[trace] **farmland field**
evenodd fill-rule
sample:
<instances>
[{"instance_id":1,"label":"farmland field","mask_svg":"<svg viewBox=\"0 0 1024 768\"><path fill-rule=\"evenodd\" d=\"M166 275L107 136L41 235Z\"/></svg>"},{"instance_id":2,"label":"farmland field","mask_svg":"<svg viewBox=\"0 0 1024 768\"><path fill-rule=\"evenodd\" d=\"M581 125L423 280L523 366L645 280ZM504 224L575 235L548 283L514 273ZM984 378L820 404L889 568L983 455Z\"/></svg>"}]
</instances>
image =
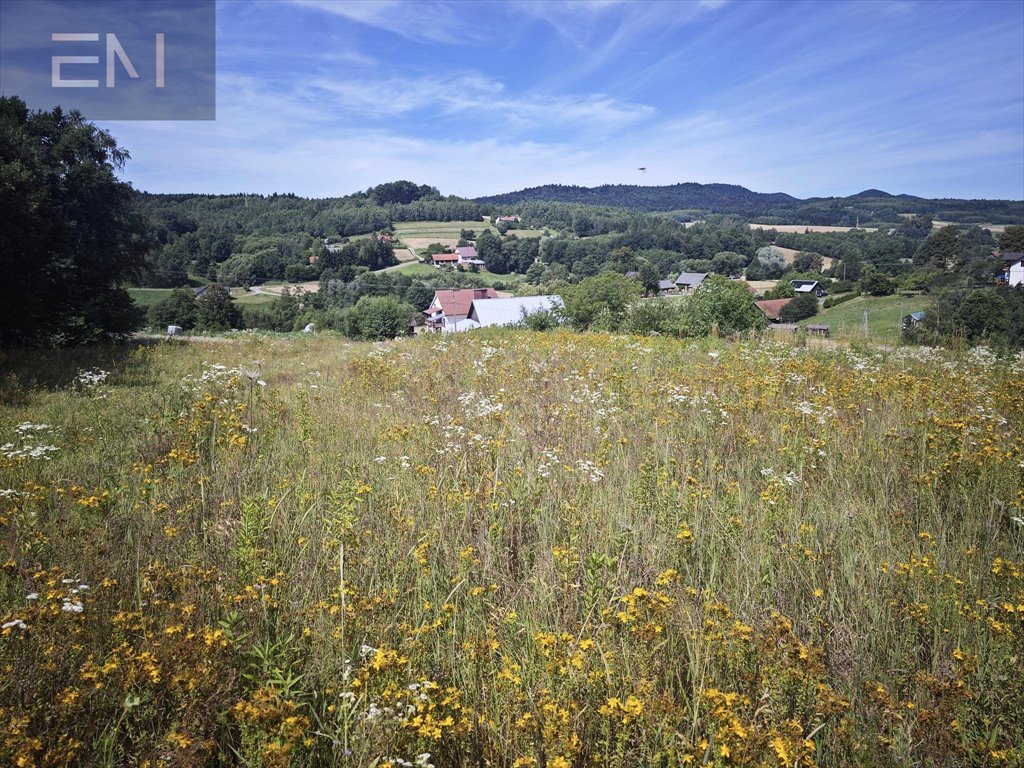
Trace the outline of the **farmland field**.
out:
<instances>
[{"instance_id":1,"label":"farmland field","mask_svg":"<svg viewBox=\"0 0 1024 768\"><path fill-rule=\"evenodd\" d=\"M0 763L7 765L141 765L446 766L943 766L1020 764L1024 730L1024 362L928 349L821 351L772 342L692 342L605 335L490 331L451 337L423 336L375 346L333 338L259 339L3 355L0 372L0 533L2 537L0 664Z\"/></svg>"},{"instance_id":2,"label":"farmland field","mask_svg":"<svg viewBox=\"0 0 1024 768\"><path fill-rule=\"evenodd\" d=\"M799 325L818 324L829 325L832 336L864 338L863 312L868 312L868 335L870 339L887 343L896 343L900 338L899 324L900 318L916 311L926 309L931 301L927 296L903 296L896 295L883 297L858 297L828 309L821 310L818 315L800 322Z\"/></svg>"},{"instance_id":3,"label":"farmland field","mask_svg":"<svg viewBox=\"0 0 1024 768\"><path fill-rule=\"evenodd\" d=\"M842 233L852 231L857 227L822 225L773 225L751 224L751 228L756 228L766 230L773 229L779 232L804 234L805 232L820 233ZM870 227L861 227L860 229L866 232L875 232L879 229Z\"/></svg>"},{"instance_id":4,"label":"farmland field","mask_svg":"<svg viewBox=\"0 0 1024 768\"><path fill-rule=\"evenodd\" d=\"M459 221L445 222L437 221L395 222L394 227L396 236L406 245L416 248L424 248L432 243L437 242L454 246L462 229L472 230L478 235L485 230L489 230L497 235L497 231L492 225L482 221ZM507 234L513 234L521 238L539 237L543 234L543 230L520 229L511 229Z\"/></svg>"},{"instance_id":5,"label":"farmland field","mask_svg":"<svg viewBox=\"0 0 1024 768\"><path fill-rule=\"evenodd\" d=\"M415 277L424 277L450 273L450 270L440 270L428 264L419 262L405 264L398 267L389 268L390 272ZM481 269L476 275L484 280L486 284L491 285L497 282L509 284L523 280L522 276L513 274L502 275L493 273L485 269Z\"/></svg>"}]
</instances>

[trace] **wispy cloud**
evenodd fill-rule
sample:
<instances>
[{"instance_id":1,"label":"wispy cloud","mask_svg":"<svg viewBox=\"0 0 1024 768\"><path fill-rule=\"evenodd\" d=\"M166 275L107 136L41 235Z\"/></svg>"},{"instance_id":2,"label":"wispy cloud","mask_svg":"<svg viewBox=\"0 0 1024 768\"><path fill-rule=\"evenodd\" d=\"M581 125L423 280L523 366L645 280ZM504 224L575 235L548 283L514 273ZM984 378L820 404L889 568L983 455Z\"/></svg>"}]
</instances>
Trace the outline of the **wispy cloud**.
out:
<instances>
[{"instance_id":1,"label":"wispy cloud","mask_svg":"<svg viewBox=\"0 0 1024 768\"><path fill-rule=\"evenodd\" d=\"M393 34L414 42L454 44L479 43L483 40L481 28L460 13L450 4L419 0L290 0L293 4L324 13L343 17L348 20Z\"/></svg>"},{"instance_id":2,"label":"wispy cloud","mask_svg":"<svg viewBox=\"0 0 1024 768\"><path fill-rule=\"evenodd\" d=\"M574 124L584 131L614 130L650 118L656 111L652 106L621 101L602 94L571 95L536 92L512 95L503 83L476 73L454 73L445 75L432 75L371 80L317 78L308 85L323 95L322 105L332 97L341 109L360 114L376 116L402 116L425 110L436 116L473 116L490 120L498 119L506 125L521 128L538 125L559 125Z\"/></svg>"}]
</instances>

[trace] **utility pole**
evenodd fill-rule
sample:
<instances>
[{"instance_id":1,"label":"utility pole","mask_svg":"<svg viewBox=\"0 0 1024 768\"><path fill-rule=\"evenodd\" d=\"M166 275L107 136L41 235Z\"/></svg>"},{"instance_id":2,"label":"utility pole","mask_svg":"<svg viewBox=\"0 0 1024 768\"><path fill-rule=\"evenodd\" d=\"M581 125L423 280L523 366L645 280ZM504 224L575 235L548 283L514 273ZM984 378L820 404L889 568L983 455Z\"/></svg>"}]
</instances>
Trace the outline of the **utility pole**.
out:
<instances>
[{"instance_id":1,"label":"utility pole","mask_svg":"<svg viewBox=\"0 0 1024 768\"><path fill-rule=\"evenodd\" d=\"M863 323L864 335L866 339L869 335L868 326L868 311L864 309L863 314Z\"/></svg>"}]
</instances>

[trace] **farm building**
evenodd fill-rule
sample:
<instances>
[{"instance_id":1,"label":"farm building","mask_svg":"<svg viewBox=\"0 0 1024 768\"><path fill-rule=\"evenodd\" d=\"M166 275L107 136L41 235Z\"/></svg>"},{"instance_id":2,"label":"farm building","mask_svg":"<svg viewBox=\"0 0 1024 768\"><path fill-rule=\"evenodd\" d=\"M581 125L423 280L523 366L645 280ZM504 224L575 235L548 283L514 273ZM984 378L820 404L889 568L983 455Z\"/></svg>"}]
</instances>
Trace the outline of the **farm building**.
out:
<instances>
[{"instance_id":1,"label":"farm building","mask_svg":"<svg viewBox=\"0 0 1024 768\"><path fill-rule=\"evenodd\" d=\"M903 316L901 320L903 327L914 327L920 325L926 316L926 312L924 310L913 312L905 316Z\"/></svg>"},{"instance_id":2,"label":"farm building","mask_svg":"<svg viewBox=\"0 0 1024 768\"><path fill-rule=\"evenodd\" d=\"M554 295L518 297L474 300L469 312L468 319L477 323L478 327L499 326L511 326L519 323L527 316L536 312L555 309L563 305L561 297Z\"/></svg>"},{"instance_id":3,"label":"farm building","mask_svg":"<svg viewBox=\"0 0 1024 768\"><path fill-rule=\"evenodd\" d=\"M480 258L474 246L459 246L455 248L455 253L458 257L458 264L482 267L486 265Z\"/></svg>"},{"instance_id":4,"label":"farm building","mask_svg":"<svg viewBox=\"0 0 1024 768\"><path fill-rule=\"evenodd\" d=\"M801 294L812 293L820 298L824 296L826 292L818 281L810 280L793 280L792 284L796 293Z\"/></svg>"},{"instance_id":5,"label":"farm building","mask_svg":"<svg viewBox=\"0 0 1024 768\"><path fill-rule=\"evenodd\" d=\"M1005 279L1010 288L1024 285L1024 253L1018 252L1002 254L1003 262L1006 268Z\"/></svg>"},{"instance_id":6,"label":"farm building","mask_svg":"<svg viewBox=\"0 0 1024 768\"><path fill-rule=\"evenodd\" d=\"M787 305L793 299L789 298L777 299L757 301L754 303L760 311L773 323L777 323L781 321L780 313L783 307Z\"/></svg>"},{"instance_id":7,"label":"farm building","mask_svg":"<svg viewBox=\"0 0 1024 768\"><path fill-rule=\"evenodd\" d=\"M675 279L675 284L680 290L687 291L695 289L701 285L707 277L707 273L695 273L683 272Z\"/></svg>"},{"instance_id":8,"label":"farm building","mask_svg":"<svg viewBox=\"0 0 1024 768\"><path fill-rule=\"evenodd\" d=\"M674 282L670 280L659 280L658 284L658 288L659 294L667 294L675 290L676 286Z\"/></svg>"},{"instance_id":9,"label":"farm building","mask_svg":"<svg viewBox=\"0 0 1024 768\"><path fill-rule=\"evenodd\" d=\"M439 253L434 253L431 258L432 264L436 267L453 266L459 262L459 257L457 254Z\"/></svg>"},{"instance_id":10,"label":"farm building","mask_svg":"<svg viewBox=\"0 0 1024 768\"><path fill-rule=\"evenodd\" d=\"M466 319L473 301L480 299L495 299L499 296L493 288L470 288L468 289L444 289L436 290L432 302L424 312L427 316L426 326L430 329L445 332L449 332L465 329L457 327L458 323Z\"/></svg>"}]
</instances>

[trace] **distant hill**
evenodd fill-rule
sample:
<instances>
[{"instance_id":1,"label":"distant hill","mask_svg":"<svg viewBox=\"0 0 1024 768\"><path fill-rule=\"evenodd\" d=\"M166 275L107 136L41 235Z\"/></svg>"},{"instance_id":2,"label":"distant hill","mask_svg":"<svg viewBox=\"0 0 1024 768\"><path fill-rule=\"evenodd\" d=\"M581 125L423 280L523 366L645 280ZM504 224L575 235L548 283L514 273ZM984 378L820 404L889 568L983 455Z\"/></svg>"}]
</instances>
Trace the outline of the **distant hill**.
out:
<instances>
[{"instance_id":1,"label":"distant hill","mask_svg":"<svg viewBox=\"0 0 1024 768\"><path fill-rule=\"evenodd\" d=\"M731 214L762 224L795 224L847 226L899 222L902 214L924 214L933 219L961 223L1024 224L1024 201L994 200L927 199L905 194L896 195L877 189L868 189L852 196L800 199L784 193L759 193L738 185L681 183L667 186L610 185L594 187L548 185L475 199L477 203L510 206L528 202L554 202L617 207L640 211L670 213L681 219L699 218L701 214Z\"/></svg>"},{"instance_id":2,"label":"distant hill","mask_svg":"<svg viewBox=\"0 0 1024 768\"><path fill-rule=\"evenodd\" d=\"M680 183L668 186L607 185L592 188L561 185L548 185L477 199L479 203L511 204L528 201L562 202L621 207L650 212L692 209L737 212L742 211L750 215L766 213L777 207L798 202L796 198L780 193L757 193L738 185L717 184Z\"/></svg>"}]
</instances>

